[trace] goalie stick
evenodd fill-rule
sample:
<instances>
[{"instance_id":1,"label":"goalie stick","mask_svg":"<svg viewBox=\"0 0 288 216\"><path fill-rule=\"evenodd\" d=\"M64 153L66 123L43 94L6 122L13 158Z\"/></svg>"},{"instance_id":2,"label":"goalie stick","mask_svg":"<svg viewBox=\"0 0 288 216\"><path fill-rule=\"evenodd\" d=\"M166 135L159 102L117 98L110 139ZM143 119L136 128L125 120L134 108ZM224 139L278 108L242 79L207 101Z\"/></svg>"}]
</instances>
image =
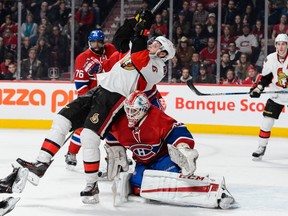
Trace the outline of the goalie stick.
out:
<instances>
[{"instance_id":1,"label":"goalie stick","mask_svg":"<svg viewBox=\"0 0 288 216\"><path fill-rule=\"evenodd\" d=\"M194 85L192 80L188 80L187 83L188 87L199 96L213 96L230 95L241 95L250 94L250 92L234 92L218 93L203 93L198 90ZM277 94L275 93L282 94L287 94L288 92L288 91L266 91L261 93L262 94Z\"/></svg>"}]
</instances>

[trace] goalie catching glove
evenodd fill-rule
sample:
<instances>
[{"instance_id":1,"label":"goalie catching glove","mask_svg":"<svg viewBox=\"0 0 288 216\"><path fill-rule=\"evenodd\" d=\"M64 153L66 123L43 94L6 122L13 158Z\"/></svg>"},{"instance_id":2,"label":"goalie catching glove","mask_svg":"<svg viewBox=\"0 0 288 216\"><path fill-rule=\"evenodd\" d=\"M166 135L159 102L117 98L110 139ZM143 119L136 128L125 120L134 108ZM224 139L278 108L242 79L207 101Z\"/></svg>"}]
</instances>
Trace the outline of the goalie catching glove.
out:
<instances>
[{"instance_id":1,"label":"goalie catching glove","mask_svg":"<svg viewBox=\"0 0 288 216\"><path fill-rule=\"evenodd\" d=\"M176 146L176 147L172 145L168 145L168 151L172 161L178 165L181 169L181 172L184 177L193 175L196 169L196 161L199 155L196 149L191 149L188 144L184 143L181 143Z\"/></svg>"},{"instance_id":2,"label":"goalie catching glove","mask_svg":"<svg viewBox=\"0 0 288 216\"><path fill-rule=\"evenodd\" d=\"M112 180L117 176L119 172L124 171L124 172L128 171L129 167L129 162L128 162L125 148L119 145L115 146L110 146L107 144L105 144L104 147L106 151L107 155L107 176L108 180Z\"/></svg>"}]
</instances>

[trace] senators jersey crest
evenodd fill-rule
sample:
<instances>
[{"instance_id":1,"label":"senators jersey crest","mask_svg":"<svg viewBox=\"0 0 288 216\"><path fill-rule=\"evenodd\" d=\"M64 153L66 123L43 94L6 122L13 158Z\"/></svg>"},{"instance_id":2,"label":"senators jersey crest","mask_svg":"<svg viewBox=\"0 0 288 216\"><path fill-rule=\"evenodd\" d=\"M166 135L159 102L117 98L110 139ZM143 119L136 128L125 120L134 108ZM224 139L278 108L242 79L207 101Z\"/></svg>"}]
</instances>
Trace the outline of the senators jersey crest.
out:
<instances>
[{"instance_id":1,"label":"senators jersey crest","mask_svg":"<svg viewBox=\"0 0 288 216\"><path fill-rule=\"evenodd\" d=\"M287 80L288 76L283 72L282 68L279 68L277 72L277 80L276 85L283 88L287 88L288 87L288 83Z\"/></svg>"},{"instance_id":2,"label":"senators jersey crest","mask_svg":"<svg viewBox=\"0 0 288 216\"><path fill-rule=\"evenodd\" d=\"M127 58L123 58L121 62L120 63L121 67L125 69L126 70L134 70L135 68L131 60L130 56Z\"/></svg>"}]
</instances>

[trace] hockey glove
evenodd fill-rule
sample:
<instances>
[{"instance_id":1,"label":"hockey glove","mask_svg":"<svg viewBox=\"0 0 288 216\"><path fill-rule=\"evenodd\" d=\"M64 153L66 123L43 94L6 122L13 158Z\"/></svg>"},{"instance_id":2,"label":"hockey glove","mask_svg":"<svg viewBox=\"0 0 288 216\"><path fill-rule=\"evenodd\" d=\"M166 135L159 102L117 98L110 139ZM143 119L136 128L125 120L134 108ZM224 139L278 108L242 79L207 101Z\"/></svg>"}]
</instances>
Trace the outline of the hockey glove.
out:
<instances>
[{"instance_id":1,"label":"hockey glove","mask_svg":"<svg viewBox=\"0 0 288 216\"><path fill-rule=\"evenodd\" d=\"M128 163L126 152L124 147L122 146L110 146L107 144L105 144L104 147L106 151L107 155L107 176L108 180L112 180L117 176L120 171L128 171L129 167L129 161Z\"/></svg>"},{"instance_id":2,"label":"hockey glove","mask_svg":"<svg viewBox=\"0 0 288 216\"><path fill-rule=\"evenodd\" d=\"M259 98L264 89L264 87L260 84L256 85L258 86L254 86L250 89L249 94L250 92L250 97L253 98Z\"/></svg>"},{"instance_id":3,"label":"hockey glove","mask_svg":"<svg viewBox=\"0 0 288 216\"><path fill-rule=\"evenodd\" d=\"M192 149L185 143L180 143L176 147L172 145L168 145L168 151L172 161L178 165L181 169L181 172L184 177L193 175L196 169L196 161L199 155L196 149Z\"/></svg>"},{"instance_id":4,"label":"hockey glove","mask_svg":"<svg viewBox=\"0 0 288 216\"><path fill-rule=\"evenodd\" d=\"M146 10L141 10L135 14L135 19L137 22L137 23L134 29L137 34L138 32L140 36L141 35L148 36L149 32L154 20L154 15L150 12L152 11Z\"/></svg>"}]
</instances>

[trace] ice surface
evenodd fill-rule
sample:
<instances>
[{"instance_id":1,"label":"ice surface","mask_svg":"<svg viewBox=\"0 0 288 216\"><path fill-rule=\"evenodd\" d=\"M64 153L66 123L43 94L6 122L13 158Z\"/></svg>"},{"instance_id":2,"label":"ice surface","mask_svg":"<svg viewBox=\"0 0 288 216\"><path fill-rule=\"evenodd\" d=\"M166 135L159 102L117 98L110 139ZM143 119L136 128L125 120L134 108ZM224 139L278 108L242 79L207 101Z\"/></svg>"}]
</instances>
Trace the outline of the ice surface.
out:
<instances>
[{"instance_id":1,"label":"ice surface","mask_svg":"<svg viewBox=\"0 0 288 216\"><path fill-rule=\"evenodd\" d=\"M81 162L82 152L78 155L78 164L74 172L65 169L64 157L68 147L67 143L57 154L53 163L37 187L27 182L26 188L22 194L13 194L14 197L22 197L15 209L7 215L16 216L68 216L81 215L88 216L92 215L103 216L144 216L151 215L180 216L184 215L199 216L256 216L288 216L288 139L280 138L273 138L273 134L262 161L255 162L251 160L251 154L257 147L257 137L239 136L213 135L194 134L197 149L200 154L196 174L201 175L210 174L211 177L225 177L228 189L240 205L238 209L227 210L172 206L164 204L160 205L137 202L124 203L118 207L113 207L111 187L111 182L100 182L100 203L95 205L88 205L82 204L79 193L86 186ZM42 130L0 130L1 149L0 154L0 178L8 175L12 169L10 165L17 157L30 161L34 161L39 151L43 139L48 131ZM5 198L11 194L1 194L1 198Z\"/></svg>"}]
</instances>

